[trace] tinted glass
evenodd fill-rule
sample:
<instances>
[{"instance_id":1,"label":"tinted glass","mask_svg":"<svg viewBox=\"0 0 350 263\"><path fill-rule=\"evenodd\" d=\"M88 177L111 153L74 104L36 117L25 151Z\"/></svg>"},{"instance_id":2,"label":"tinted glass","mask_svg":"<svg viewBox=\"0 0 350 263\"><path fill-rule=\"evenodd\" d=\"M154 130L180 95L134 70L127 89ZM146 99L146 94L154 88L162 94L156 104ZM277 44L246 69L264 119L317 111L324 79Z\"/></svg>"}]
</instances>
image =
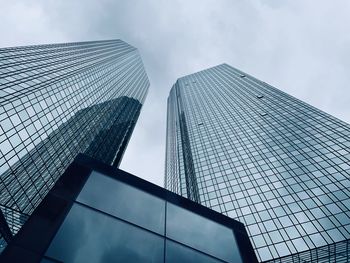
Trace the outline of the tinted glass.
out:
<instances>
[{"instance_id":1,"label":"tinted glass","mask_svg":"<svg viewBox=\"0 0 350 263\"><path fill-rule=\"evenodd\" d=\"M166 240L166 263L176 263L180 262L183 263L192 262L211 263L215 263L222 262L199 252L169 240Z\"/></svg>"},{"instance_id":2,"label":"tinted glass","mask_svg":"<svg viewBox=\"0 0 350 263\"><path fill-rule=\"evenodd\" d=\"M54 263L58 261L54 261L47 258L43 258L40 263Z\"/></svg>"},{"instance_id":3,"label":"tinted glass","mask_svg":"<svg viewBox=\"0 0 350 263\"><path fill-rule=\"evenodd\" d=\"M137 120L149 86L149 82L140 56L136 48L120 40L108 40L106 41L80 42L44 45L36 45L6 48L0 48L0 193L0 207L13 234L16 234L24 222L23 218L33 212L78 154L83 153L104 163L118 167Z\"/></svg>"},{"instance_id":4,"label":"tinted glass","mask_svg":"<svg viewBox=\"0 0 350 263\"><path fill-rule=\"evenodd\" d=\"M349 225L350 189L350 125L287 94L225 63L178 79L169 93L167 120L166 188L239 221L246 225L259 261L268 261L280 256L290 255L317 247L322 251L321 247L338 241L350 239ZM339 248L330 250L331 254Z\"/></svg>"},{"instance_id":5,"label":"tinted glass","mask_svg":"<svg viewBox=\"0 0 350 263\"><path fill-rule=\"evenodd\" d=\"M64 262L84 263L89 262L163 262L164 239L147 231L111 217L97 212L88 208L76 204L72 208L55 237L45 255Z\"/></svg>"},{"instance_id":6,"label":"tinted glass","mask_svg":"<svg viewBox=\"0 0 350 263\"><path fill-rule=\"evenodd\" d=\"M93 171L82 191L77 199L78 201L103 211L141 226L156 232L160 234L164 234L164 225L165 203L164 201L152 195L104 175L97 172Z\"/></svg>"},{"instance_id":7,"label":"tinted glass","mask_svg":"<svg viewBox=\"0 0 350 263\"><path fill-rule=\"evenodd\" d=\"M235 263L242 262L234 236L232 229L226 227L201 216L193 213L188 210L181 208L170 203L167 203L167 214L166 235L168 237L209 254L226 261Z\"/></svg>"}]
</instances>

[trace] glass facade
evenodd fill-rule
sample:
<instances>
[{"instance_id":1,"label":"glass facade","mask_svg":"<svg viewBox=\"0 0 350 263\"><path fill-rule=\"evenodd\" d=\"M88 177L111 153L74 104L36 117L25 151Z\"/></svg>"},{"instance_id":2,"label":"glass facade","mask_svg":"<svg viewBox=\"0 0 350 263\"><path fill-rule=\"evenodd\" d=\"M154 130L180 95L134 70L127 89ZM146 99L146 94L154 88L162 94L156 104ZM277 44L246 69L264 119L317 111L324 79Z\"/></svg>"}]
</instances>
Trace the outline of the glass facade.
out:
<instances>
[{"instance_id":1,"label":"glass facade","mask_svg":"<svg viewBox=\"0 0 350 263\"><path fill-rule=\"evenodd\" d=\"M45 254L48 259L52 259L63 262L179 262L176 250L184 251L181 253L182 262L190 262L189 258L196 257L203 262L221 262L238 263L242 261L232 229L197 214L137 188L100 173L93 171Z\"/></svg>"},{"instance_id":2,"label":"glass facade","mask_svg":"<svg viewBox=\"0 0 350 263\"><path fill-rule=\"evenodd\" d=\"M1 210L13 234L17 233L20 227L42 200L78 153L84 153L108 164L118 166L137 120L149 86L149 82L137 49L120 40L100 41L4 48L0 49L0 204Z\"/></svg>"},{"instance_id":3,"label":"glass facade","mask_svg":"<svg viewBox=\"0 0 350 263\"><path fill-rule=\"evenodd\" d=\"M163 263L182 262L253 263L257 262L244 225L230 218L118 169L103 163L86 155L80 154L73 162L29 218L22 229L14 238L0 256L0 262L72 262L76 263L95 262L144 262Z\"/></svg>"},{"instance_id":4,"label":"glass facade","mask_svg":"<svg viewBox=\"0 0 350 263\"><path fill-rule=\"evenodd\" d=\"M166 188L242 222L246 227L259 261L294 262L336 262L348 262L350 255L349 243L350 231L350 125L283 92L245 73L226 64L218 66L178 79L172 88L168 100L167 139L165 184ZM276 260L285 257L285 261Z\"/></svg>"}]
</instances>

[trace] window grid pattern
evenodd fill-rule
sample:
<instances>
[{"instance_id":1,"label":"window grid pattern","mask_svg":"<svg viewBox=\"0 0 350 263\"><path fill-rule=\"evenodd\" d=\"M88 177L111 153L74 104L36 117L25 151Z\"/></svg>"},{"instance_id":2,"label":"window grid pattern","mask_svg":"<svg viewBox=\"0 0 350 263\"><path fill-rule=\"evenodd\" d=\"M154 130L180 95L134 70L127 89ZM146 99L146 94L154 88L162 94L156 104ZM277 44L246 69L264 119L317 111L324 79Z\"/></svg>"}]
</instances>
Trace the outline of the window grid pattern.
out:
<instances>
[{"instance_id":1,"label":"window grid pattern","mask_svg":"<svg viewBox=\"0 0 350 263\"><path fill-rule=\"evenodd\" d=\"M260 262L265 261L312 249L345 240L350 238L350 149L350 125L228 65L223 64L216 67L178 79L171 92L168 101L168 109L177 107L178 101L175 93L181 93L181 101L187 124L187 128L201 204L205 205L240 221L245 224ZM176 185L185 186L182 182L176 183L170 166L176 167L175 163L184 162L184 157L169 141L174 140L177 145L180 138L179 116L171 116L169 127L175 136L167 139L166 188L188 197ZM177 169L175 178L187 178L183 170ZM179 114L173 110L172 115Z\"/></svg>"},{"instance_id":2,"label":"window grid pattern","mask_svg":"<svg viewBox=\"0 0 350 263\"><path fill-rule=\"evenodd\" d=\"M139 114L149 86L149 82L137 49L120 40L103 41L31 46L0 49L0 193L0 206L14 235L22 224L13 224L33 211L78 153L83 152L106 163L118 166ZM10 209L13 213L4 213Z\"/></svg>"},{"instance_id":3,"label":"window grid pattern","mask_svg":"<svg viewBox=\"0 0 350 263\"><path fill-rule=\"evenodd\" d=\"M299 253L279 258L274 260L268 261L268 263L297 263L301 262L322 263L328 263L332 262L341 263L346 263L350 262L350 240L346 240L338 242L332 244L316 248Z\"/></svg>"},{"instance_id":4,"label":"window grid pattern","mask_svg":"<svg viewBox=\"0 0 350 263\"><path fill-rule=\"evenodd\" d=\"M178 133L176 133L176 124L177 122L176 117L179 116L173 112L176 111L177 104L170 102L168 98L167 113L167 128L166 133L167 131L166 140L167 140L166 147L166 159L167 157L166 163L170 165L166 166L165 176L170 175L170 177L166 177L164 181L167 185L166 188L173 189L174 192L179 193L184 196L187 196L187 193L181 190L185 187L181 187L181 182L185 181L178 177L182 174L179 170L182 165L181 164L182 158L178 158L178 154L183 154L180 148L181 146L181 142L179 142L177 137ZM180 161L178 162L171 162L172 158ZM171 89L171 93L175 93L175 89Z\"/></svg>"}]
</instances>

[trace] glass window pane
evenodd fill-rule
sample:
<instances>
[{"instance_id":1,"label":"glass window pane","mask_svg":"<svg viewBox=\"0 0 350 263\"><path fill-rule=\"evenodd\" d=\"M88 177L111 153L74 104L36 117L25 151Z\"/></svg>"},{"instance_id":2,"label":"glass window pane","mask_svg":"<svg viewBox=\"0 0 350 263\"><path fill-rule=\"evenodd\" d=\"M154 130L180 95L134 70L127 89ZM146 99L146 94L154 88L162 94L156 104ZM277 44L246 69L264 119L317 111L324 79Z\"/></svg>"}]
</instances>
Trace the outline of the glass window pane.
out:
<instances>
[{"instance_id":1,"label":"glass window pane","mask_svg":"<svg viewBox=\"0 0 350 263\"><path fill-rule=\"evenodd\" d=\"M58 232L52 242L46 253L47 256L63 262L73 262L77 263L96 262L163 262L164 239L150 232L111 217L80 205L76 204L72 208Z\"/></svg>"},{"instance_id":2,"label":"glass window pane","mask_svg":"<svg viewBox=\"0 0 350 263\"><path fill-rule=\"evenodd\" d=\"M47 258L43 258L40 262L41 263L55 263L58 261L54 261Z\"/></svg>"},{"instance_id":3,"label":"glass window pane","mask_svg":"<svg viewBox=\"0 0 350 263\"><path fill-rule=\"evenodd\" d=\"M233 233L232 229L217 223L201 216L193 213L188 210L181 208L170 203L167 203L167 213L166 236L180 242L226 261L235 263L242 262L240 255Z\"/></svg>"},{"instance_id":4,"label":"glass window pane","mask_svg":"<svg viewBox=\"0 0 350 263\"><path fill-rule=\"evenodd\" d=\"M94 171L93 171L82 190L77 199L80 202L115 216L131 222L156 232L160 234L164 234L165 201L157 197L109 177Z\"/></svg>"},{"instance_id":5,"label":"glass window pane","mask_svg":"<svg viewBox=\"0 0 350 263\"><path fill-rule=\"evenodd\" d=\"M217 263L222 262L211 257L194 250L169 240L166 240L166 258L165 262L168 263L176 263L180 262L184 263L189 262L213 263Z\"/></svg>"}]
</instances>

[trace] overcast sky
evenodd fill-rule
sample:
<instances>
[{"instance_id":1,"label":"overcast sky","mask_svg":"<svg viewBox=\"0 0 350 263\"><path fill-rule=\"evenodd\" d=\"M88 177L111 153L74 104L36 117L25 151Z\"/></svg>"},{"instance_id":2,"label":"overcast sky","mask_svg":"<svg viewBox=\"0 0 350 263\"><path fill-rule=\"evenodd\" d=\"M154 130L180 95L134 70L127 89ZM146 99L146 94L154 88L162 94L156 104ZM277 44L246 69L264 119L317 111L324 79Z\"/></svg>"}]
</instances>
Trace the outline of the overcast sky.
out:
<instances>
[{"instance_id":1,"label":"overcast sky","mask_svg":"<svg viewBox=\"0 0 350 263\"><path fill-rule=\"evenodd\" d=\"M122 169L160 185L163 185L165 147L166 117L166 101L170 88L177 78L225 62L254 76L349 123L350 120L350 0L211 0L125 0L121 1L103 0L0 0L0 47L23 45L120 38L138 48L140 52L151 83L150 90L133 135L121 165Z\"/></svg>"}]
</instances>

